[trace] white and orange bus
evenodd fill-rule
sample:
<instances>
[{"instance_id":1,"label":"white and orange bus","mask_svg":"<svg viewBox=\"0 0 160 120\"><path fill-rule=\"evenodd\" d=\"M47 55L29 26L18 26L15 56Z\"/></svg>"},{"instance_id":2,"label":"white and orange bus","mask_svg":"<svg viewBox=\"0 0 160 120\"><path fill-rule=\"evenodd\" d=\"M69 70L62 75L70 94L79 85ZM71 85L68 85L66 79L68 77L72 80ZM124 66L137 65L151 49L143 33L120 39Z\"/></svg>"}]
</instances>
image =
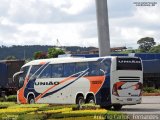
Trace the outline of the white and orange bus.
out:
<instances>
[{"instance_id":1,"label":"white and orange bus","mask_svg":"<svg viewBox=\"0 0 160 120\"><path fill-rule=\"evenodd\" d=\"M113 107L118 110L124 105L130 105L137 104L141 103L141 97L143 78L142 62L141 62L140 58L134 57L108 57L86 58L74 58L71 57L67 58L59 58L47 59L35 60L25 64L21 69L22 70L13 76L19 76L19 89L17 92L17 99L18 103L43 103L66 104L72 104L91 103L95 103L103 107Z\"/></svg>"}]
</instances>

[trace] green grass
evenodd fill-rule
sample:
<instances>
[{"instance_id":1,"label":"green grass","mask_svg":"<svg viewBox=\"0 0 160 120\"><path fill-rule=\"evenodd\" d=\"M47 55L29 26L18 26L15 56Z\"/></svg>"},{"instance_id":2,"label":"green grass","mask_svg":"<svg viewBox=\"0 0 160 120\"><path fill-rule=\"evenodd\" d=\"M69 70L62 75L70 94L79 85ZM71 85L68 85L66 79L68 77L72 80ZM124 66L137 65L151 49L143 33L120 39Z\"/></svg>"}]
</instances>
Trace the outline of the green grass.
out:
<instances>
[{"instance_id":1,"label":"green grass","mask_svg":"<svg viewBox=\"0 0 160 120\"><path fill-rule=\"evenodd\" d=\"M50 106L47 104L15 104L11 106L8 107L11 108L40 108Z\"/></svg>"},{"instance_id":2,"label":"green grass","mask_svg":"<svg viewBox=\"0 0 160 120\"><path fill-rule=\"evenodd\" d=\"M107 116L112 115L110 116L120 115L118 114L124 115L124 114L113 111L109 111L104 109L99 108L99 106L93 105L83 105L85 106L85 110L84 108L81 110L74 110L72 109L76 107L76 105L59 105L41 104L17 104L13 102L0 102L0 119L6 119L13 120L11 119L20 120L56 120L54 119L63 120L61 119L66 120L94 120L99 119L103 120L107 118ZM122 118L121 120L123 120Z\"/></svg>"},{"instance_id":3,"label":"green grass","mask_svg":"<svg viewBox=\"0 0 160 120\"><path fill-rule=\"evenodd\" d=\"M0 102L0 109L7 108L11 106L14 106L16 104L13 102Z\"/></svg>"}]
</instances>

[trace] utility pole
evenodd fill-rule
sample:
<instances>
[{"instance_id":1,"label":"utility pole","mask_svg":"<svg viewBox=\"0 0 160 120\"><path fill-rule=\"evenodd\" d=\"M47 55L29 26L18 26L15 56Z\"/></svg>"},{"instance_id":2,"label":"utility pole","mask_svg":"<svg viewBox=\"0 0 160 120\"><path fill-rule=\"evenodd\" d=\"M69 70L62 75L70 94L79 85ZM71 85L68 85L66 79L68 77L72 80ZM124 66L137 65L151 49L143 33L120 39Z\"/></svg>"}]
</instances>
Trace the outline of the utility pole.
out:
<instances>
[{"instance_id":1,"label":"utility pole","mask_svg":"<svg viewBox=\"0 0 160 120\"><path fill-rule=\"evenodd\" d=\"M65 47L61 45L61 44L58 38L57 39L57 43L56 44L57 48L59 48L63 50L64 51L66 51Z\"/></svg>"},{"instance_id":2,"label":"utility pole","mask_svg":"<svg viewBox=\"0 0 160 120\"><path fill-rule=\"evenodd\" d=\"M60 43L58 37L56 43L57 47L62 47L62 45Z\"/></svg>"},{"instance_id":3,"label":"utility pole","mask_svg":"<svg viewBox=\"0 0 160 120\"><path fill-rule=\"evenodd\" d=\"M97 19L98 33L99 49L99 54L100 58L101 56L105 56L110 55L110 43L109 28L108 15L107 0L96 0L96 5Z\"/></svg>"}]
</instances>

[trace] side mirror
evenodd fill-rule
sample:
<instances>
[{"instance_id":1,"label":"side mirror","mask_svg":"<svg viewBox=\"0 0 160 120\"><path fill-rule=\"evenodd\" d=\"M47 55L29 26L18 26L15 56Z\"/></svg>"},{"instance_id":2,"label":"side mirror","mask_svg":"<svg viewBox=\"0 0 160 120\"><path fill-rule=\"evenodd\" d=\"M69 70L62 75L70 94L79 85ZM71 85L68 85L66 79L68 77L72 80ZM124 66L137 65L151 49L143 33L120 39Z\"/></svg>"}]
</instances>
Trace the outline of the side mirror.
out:
<instances>
[{"instance_id":1,"label":"side mirror","mask_svg":"<svg viewBox=\"0 0 160 120\"><path fill-rule=\"evenodd\" d=\"M23 71L22 71L15 73L13 76L13 83L15 81L15 77L25 72Z\"/></svg>"}]
</instances>

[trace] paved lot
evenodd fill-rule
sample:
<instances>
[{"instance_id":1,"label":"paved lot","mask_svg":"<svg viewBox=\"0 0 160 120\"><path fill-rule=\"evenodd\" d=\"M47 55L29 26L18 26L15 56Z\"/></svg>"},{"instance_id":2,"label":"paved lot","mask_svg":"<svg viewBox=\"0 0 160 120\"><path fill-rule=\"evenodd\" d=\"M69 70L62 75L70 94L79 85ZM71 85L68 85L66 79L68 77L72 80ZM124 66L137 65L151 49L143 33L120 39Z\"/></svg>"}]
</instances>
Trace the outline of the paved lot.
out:
<instances>
[{"instance_id":1,"label":"paved lot","mask_svg":"<svg viewBox=\"0 0 160 120\"><path fill-rule=\"evenodd\" d=\"M120 111L126 113L129 115L131 115L131 120L139 120L144 118L143 117L145 118L143 119L149 120L160 120L160 96L144 96L142 99L142 104L133 105L129 105L123 106L122 110ZM134 117L135 115L139 115L137 119L137 117L138 116ZM147 119L144 117L150 117Z\"/></svg>"},{"instance_id":2,"label":"paved lot","mask_svg":"<svg viewBox=\"0 0 160 120\"><path fill-rule=\"evenodd\" d=\"M142 99L142 103L145 104L160 104L160 96L143 96Z\"/></svg>"},{"instance_id":3,"label":"paved lot","mask_svg":"<svg viewBox=\"0 0 160 120\"><path fill-rule=\"evenodd\" d=\"M122 110L120 111L127 113L140 113L138 114L145 113L159 113L160 115L160 96L143 96L142 99L142 104L133 105L129 105L123 106Z\"/></svg>"}]
</instances>

